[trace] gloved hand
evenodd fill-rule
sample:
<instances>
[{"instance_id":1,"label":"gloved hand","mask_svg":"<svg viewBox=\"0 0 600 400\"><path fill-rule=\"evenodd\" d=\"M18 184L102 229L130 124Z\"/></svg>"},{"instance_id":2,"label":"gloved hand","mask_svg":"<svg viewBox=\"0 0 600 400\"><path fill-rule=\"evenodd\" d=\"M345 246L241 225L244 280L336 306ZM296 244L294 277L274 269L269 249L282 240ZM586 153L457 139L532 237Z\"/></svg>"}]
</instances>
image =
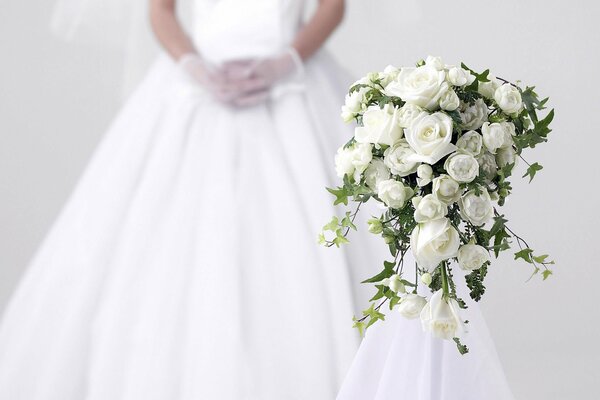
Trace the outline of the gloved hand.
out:
<instances>
[{"instance_id":1,"label":"gloved hand","mask_svg":"<svg viewBox=\"0 0 600 400\"><path fill-rule=\"evenodd\" d=\"M276 56L256 61L249 65L237 61L232 63L225 64L224 68L228 77L232 82L236 82L245 88L240 95L231 100L234 105L244 107L256 105L264 101L269 97L271 88L276 84L292 78L303 73L303 64L301 59L297 52L294 48L290 47L280 54Z\"/></svg>"},{"instance_id":2,"label":"gloved hand","mask_svg":"<svg viewBox=\"0 0 600 400\"><path fill-rule=\"evenodd\" d=\"M261 91L264 87L263 80L256 77L252 77L246 72L242 75L240 71L248 71L254 65L254 61L237 61L231 65L232 69L213 66L206 62L197 54L190 53L181 57L178 62L178 66L188 77L208 91L217 100L225 104L236 105L236 99Z\"/></svg>"}]
</instances>

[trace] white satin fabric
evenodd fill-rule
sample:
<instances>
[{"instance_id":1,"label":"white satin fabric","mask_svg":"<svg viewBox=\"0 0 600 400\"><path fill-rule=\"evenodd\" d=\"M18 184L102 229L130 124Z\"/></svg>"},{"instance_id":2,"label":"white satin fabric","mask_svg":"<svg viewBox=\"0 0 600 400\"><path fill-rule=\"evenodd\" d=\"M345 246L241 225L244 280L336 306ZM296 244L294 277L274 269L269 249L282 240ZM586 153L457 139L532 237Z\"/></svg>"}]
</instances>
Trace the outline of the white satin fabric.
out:
<instances>
[{"instance_id":1,"label":"white satin fabric","mask_svg":"<svg viewBox=\"0 0 600 400\"><path fill-rule=\"evenodd\" d=\"M466 324L468 332L461 337L462 342L469 347L470 352L465 355L460 355L454 342L438 339L423 331L420 320L408 320L396 312L387 312L385 322L376 324L368 330L350 370L336 400L514 400L513 395L507 382L489 332L478 305L470 299L464 281L464 273L456 268L453 272L459 294L468 304L468 309L461 311L462 319L470 321ZM421 293L427 293L428 289L420 285ZM415 265L411 256L407 265Z\"/></svg>"},{"instance_id":2,"label":"white satin fabric","mask_svg":"<svg viewBox=\"0 0 600 400\"><path fill-rule=\"evenodd\" d=\"M316 234L335 211L325 186L334 184L332 160L336 148L348 138L348 128L339 121L339 107L349 80L323 51L307 62L303 92L292 92L251 109L235 110L216 103L202 90L189 82L166 55L157 61L106 134L61 213L36 254L4 314L0 330L0 399L22 400L333 400L360 341L351 327L358 281L366 276L371 253L360 250L357 255L316 245ZM214 29L202 28L197 40L201 51L217 59L264 55L283 47L300 22L301 3L289 0L222 0L223 4L198 0L197 10L211 8L210 14L198 13L198 25L210 20ZM254 24L247 3L260 4L261 17L272 21L269 26ZM232 13L243 8L248 25Z\"/></svg>"}]
</instances>

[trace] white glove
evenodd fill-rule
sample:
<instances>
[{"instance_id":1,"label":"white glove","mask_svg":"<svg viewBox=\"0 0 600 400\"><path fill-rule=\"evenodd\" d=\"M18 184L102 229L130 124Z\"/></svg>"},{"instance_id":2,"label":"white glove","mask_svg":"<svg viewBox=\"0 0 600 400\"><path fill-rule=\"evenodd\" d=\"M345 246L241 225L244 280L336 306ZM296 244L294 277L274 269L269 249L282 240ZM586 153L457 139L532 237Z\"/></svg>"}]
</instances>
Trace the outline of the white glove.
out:
<instances>
[{"instance_id":1,"label":"white glove","mask_svg":"<svg viewBox=\"0 0 600 400\"><path fill-rule=\"evenodd\" d=\"M230 77L234 80L244 84L244 91L238 96L232 100L233 104L244 107L256 105L264 101L269 97L272 87L277 84L293 78L303 73L303 64L301 59L297 52L294 48L290 47L277 56L256 61L249 65L240 65L239 62L227 64L224 67Z\"/></svg>"},{"instance_id":2,"label":"white glove","mask_svg":"<svg viewBox=\"0 0 600 400\"><path fill-rule=\"evenodd\" d=\"M204 88L217 100L225 104L236 105L235 100L239 98L261 90L264 85L262 79L250 77L246 72L243 77L239 71L247 71L255 63L252 61L237 61L231 64L230 68L222 68L213 66L206 62L197 54L190 53L181 57L178 62L179 68L191 79L196 83Z\"/></svg>"}]
</instances>

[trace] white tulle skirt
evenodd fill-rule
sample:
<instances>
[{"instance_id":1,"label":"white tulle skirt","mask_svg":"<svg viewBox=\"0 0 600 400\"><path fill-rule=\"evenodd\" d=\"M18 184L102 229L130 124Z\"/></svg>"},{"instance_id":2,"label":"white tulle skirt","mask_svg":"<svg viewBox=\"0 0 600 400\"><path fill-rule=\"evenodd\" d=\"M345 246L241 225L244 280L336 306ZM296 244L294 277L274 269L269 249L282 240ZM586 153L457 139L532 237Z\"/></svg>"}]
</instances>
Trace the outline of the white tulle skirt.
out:
<instances>
[{"instance_id":1,"label":"white tulle skirt","mask_svg":"<svg viewBox=\"0 0 600 400\"><path fill-rule=\"evenodd\" d=\"M423 331L419 319L413 320L406 319L397 312L387 312L385 322L379 322L370 328L367 332L351 368L338 395L336 400L513 400L514 398L506 379L489 332L478 305L470 299L463 278L463 272L455 269L454 274L457 284L458 295L468 303L468 309L462 311L462 318L468 321L467 325L468 333L461 337L462 343L469 347L469 353L461 356L454 342L436 338ZM427 293L428 289L420 285L421 294Z\"/></svg>"},{"instance_id":2,"label":"white tulle skirt","mask_svg":"<svg viewBox=\"0 0 600 400\"><path fill-rule=\"evenodd\" d=\"M334 182L332 160L336 148L347 140L348 130L339 120L339 106L350 81L323 52L306 64L306 91L284 94L274 101L250 109L234 110L215 103L201 90L189 84L166 56L159 60L117 118L100 145L64 209L32 261L3 318L0 330L0 399L15 400L288 400L326 400L334 398L360 341L351 326L355 295L353 285L369 273L352 269L368 265L369 255L359 250L353 257L344 251L321 248L316 243L317 233L334 212L331 196L323 189Z\"/></svg>"}]
</instances>

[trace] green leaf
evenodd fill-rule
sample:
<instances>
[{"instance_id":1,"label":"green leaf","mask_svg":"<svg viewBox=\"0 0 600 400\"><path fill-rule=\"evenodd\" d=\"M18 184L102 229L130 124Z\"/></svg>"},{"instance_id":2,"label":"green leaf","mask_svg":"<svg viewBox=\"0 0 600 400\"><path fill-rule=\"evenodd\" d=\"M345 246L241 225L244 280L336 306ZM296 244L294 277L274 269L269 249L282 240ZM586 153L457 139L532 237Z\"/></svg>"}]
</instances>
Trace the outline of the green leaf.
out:
<instances>
[{"instance_id":1,"label":"green leaf","mask_svg":"<svg viewBox=\"0 0 600 400\"><path fill-rule=\"evenodd\" d=\"M543 280L545 280L553 274L553 272L551 270L547 269L542 272Z\"/></svg>"},{"instance_id":2,"label":"green leaf","mask_svg":"<svg viewBox=\"0 0 600 400\"><path fill-rule=\"evenodd\" d=\"M353 323L354 321L353 328L354 328L358 329L360 337L364 337L364 335L366 327L364 322L359 320L355 317L353 317Z\"/></svg>"},{"instance_id":3,"label":"green leaf","mask_svg":"<svg viewBox=\"0 0 600 400\"><path fill-rule=\"evenodd\" d=\"M457 348L460 354L463 355L468 353L469 351L468 347L465 345L463 345L458 337L453 338L453 339L457 346Z\"/></svg>"},{"instance_id":4,"label":"green leaf","mask_svg":"<svg viewBox=\"0 0 600 400\"><path fill-rule=\"evenodd\" d=\"M323 228L324 231L329 231L336 232L339 228L339 220L337 216L334 216Z\"/></svg>"},{"instance_id":5,"label":"green leaf","mask_svg":"<svg viewBox=\"0 0 600 400\"><path fill-rule=\"evenodd\" d=\"M357 230L357 228L353 222L352 221L350 215L351 217L351 212L349 211L347 212L346 212L345 216L342 220L341 224L343 227L347 227L353 229L353 230Z\"/></svg>"},{"instance_id":6,"label":"green leaf","mask_svg":"<svg viewBox=\"0 0 600 400\"><path fill-rule=\"evenodd\" d=\"M341 203L345 205L349 204L348 203L348 197L349 195L344 187L334 189L332 188L326 188L329 192L335 196L336 196L336 200L334 201L334 205L337 205Z\"/></svg>"},{"instance_id":7,"label":"green leaf","mask_svg":"<svg viewBox=\"0 0 600 400\"><path fill-rule=\"evenodd\" d=\"M527 176L529 176L530 177L529 182L531 182L535 176L537 172L543 169L543 166L535 162L528 167L527 171L523 176L523 178Z\"/></svg>"},{"instance_id":8,"label":"green leaf","mask_svg":"<svg viewBox=\"0 0 600 400\"><path fill-rule=\"evenodd\" d=\"M384 268L381 272L374 276L366 280L362 281L362 283L376 283L381 281L386 278L388 278L394 274L394 270L395 264L394 262L386 261L384 261Z\"/></svg>"},{"instance_id":9,"label":"green leaf","mask_svg":"<svg viewBox=\"0 0 600 400\"><path fill-rule=\"evenodd\" d=\"M533 256L533 250L529 248L526 248L519 251L514 254L514 258L515 260L522 259L526 262L529 263L533 263L532 254Z\"/></svg>"}]
</instances>

